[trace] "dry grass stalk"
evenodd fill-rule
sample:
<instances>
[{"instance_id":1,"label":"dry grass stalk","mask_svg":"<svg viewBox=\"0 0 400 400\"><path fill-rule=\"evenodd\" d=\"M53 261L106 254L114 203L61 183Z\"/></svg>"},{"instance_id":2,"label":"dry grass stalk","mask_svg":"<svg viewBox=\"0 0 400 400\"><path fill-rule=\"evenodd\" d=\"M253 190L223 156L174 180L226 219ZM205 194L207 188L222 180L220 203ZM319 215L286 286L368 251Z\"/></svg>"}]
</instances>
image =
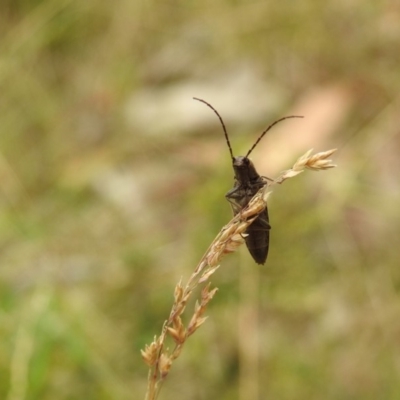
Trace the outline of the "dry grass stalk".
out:
<instances>
[{"instance_id":1,"label":"dry grass stalk","mask_svg":"<svg viewBox=\"0 0 400 400\"><path fill-rule=\"evenodd\" d=\"M286 180L295 176L307 169L317 171L332 168L336 166L327 158L337 150L333 149L328 151L317 153L311 157L312 149L298 159L292 168L282 173L278 178L267 184L253 197L246 208L232 219L220 232L211 244L185 285L182 285L182 280L176 285L174 293L174 302L168 319L164 322L160 336L154 338L153 342L141 351L143 359L149 367L148 384L146 400L156 400L163 382L168 374L174 360L178 358L186 341L205 321L204 313L208 304L218 290L217 288L210 290L210 281L203 287L200 299L196 301L194 312L187 326L183 324L181 316L194 289L199 285L207 282L219 267L219 263L224 255L233 252L243 243L246 229L265 208L268 196L267 188L276 183L280 184ZM174 347L171 351L165 347L165 341L168 335L175 342Z\"/></svg>"}]
</instances>

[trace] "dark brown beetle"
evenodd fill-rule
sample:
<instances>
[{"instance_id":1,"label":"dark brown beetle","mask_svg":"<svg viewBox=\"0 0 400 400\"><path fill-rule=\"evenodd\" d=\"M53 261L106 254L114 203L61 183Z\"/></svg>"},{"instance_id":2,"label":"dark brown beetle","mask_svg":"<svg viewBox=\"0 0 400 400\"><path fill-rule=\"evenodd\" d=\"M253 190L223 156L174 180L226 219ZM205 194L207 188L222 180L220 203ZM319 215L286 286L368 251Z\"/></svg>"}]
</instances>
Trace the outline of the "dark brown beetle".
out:
<instances>
[{"instance_id":1,"label":"dark brown beetle","mask_svg":"<svg viewBox=\"0 0 400 400\"><path fill-rule=\"evenodd\" d=\"M234 215L238 214L243 208L247 206L252 197L264 186L267 185L267 178L260 176L256 170L254 165L248 157L267 132L276 124L286 119L293 118L304 118L301 116L290 116L284 117L274 122L263 132L250 149L245 156L234 156L225 125L221 117L214 107L202 99L194 98L194 99L204 103L214 111L218 117L223 128L227 144L231 155L234 172L234 186L225 196L231 205ZM248 250L257 264L265 264L268 255L269 245L269 232L271 228L269 221L268 209L266 207L264 212L259 215L247 229L245 239Z\"/></svg>"}]
</instances>

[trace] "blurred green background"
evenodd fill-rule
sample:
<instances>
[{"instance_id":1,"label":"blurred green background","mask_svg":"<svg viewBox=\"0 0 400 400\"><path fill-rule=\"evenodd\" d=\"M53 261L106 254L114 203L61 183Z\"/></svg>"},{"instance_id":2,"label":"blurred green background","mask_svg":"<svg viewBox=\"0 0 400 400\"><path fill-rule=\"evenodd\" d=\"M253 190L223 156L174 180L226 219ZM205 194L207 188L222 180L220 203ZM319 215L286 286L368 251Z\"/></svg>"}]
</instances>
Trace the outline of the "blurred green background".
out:
<instances>
[{"instance_id":1,"label":"blurred green background","mask_svg":"<svg viewBox=\"0 0 400 400\"><path fill-rule=\"evenodd\" d=\"M161 399L364 399L400 399L400 220L399 213L400 127L400 7L397 1L227 1L145 1L3 0L0 8L0 399L144 399L147 369L138 352L158 334L172 304L174 287L181 276L186 280L212 239L232 215L224 194L233 186L230 159L219 122L211 110L191 98L202 97L216 107L225 120L236 156L247 151L262 130L275 119L288 114L303 114L306 119L286 121L269 133L251 155L259 172L272 178L310 148L320 151L337 146L336 169L318 173L306 172L275 189L268 206L272 229L269 259L264 267L256 266L245 249L226 257L211 282L220 289L208 309L209 320L189 339L180 358L175 362L161 394Z\"/></svg>"}]
</instances>

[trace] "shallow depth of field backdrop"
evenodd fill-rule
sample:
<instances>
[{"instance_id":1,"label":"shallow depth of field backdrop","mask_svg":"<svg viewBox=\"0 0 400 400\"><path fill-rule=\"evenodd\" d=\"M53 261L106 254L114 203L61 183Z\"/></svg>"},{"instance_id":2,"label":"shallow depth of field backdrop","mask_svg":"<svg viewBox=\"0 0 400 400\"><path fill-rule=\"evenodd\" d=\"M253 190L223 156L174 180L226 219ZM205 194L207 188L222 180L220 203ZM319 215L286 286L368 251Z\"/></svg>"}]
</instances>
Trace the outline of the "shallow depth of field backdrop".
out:
<instances>
[{"instance_id":1,"label":"shallow depth of field backdrop","mask_svg":"<svg viewBox=\"0 0 400 400\"><path fill-rule=\"evenodd\" d=\"M138 352L158 334L172 304L174 287L180 277L187 278L217 232L232 216L224 195L233 185L231 163L220 124L212 111L191 97L202 97L216 107L225 120L236 156L245 153L268 123L284 115L299 114L306 118L285 121L266 136L251 156L261 174L274 177L310 148L320 151L338 147L334 159L339 168L318 173L307 172L275 188L268 204L272 228L269 259L264 267L256 266L245 249L226 257L211 282L220 289L207 311L208 321L190 338L163 387L160 399L280 399L364 399L400 399L400 188L400 7L398 1L277 1L179 0L163 1L125 0L116 2L64 0L4 0L0 8L0 398L7 400L38 399L144 399L147 369Z\"/></svg>"}]
</instances>

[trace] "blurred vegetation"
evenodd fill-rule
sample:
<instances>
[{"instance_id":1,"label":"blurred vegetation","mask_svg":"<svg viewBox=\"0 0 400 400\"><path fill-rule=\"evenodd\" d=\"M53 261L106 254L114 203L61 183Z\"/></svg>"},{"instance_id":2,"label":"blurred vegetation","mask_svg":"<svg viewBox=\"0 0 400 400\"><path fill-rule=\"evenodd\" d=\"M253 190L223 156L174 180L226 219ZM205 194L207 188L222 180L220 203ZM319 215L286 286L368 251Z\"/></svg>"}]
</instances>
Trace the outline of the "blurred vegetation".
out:
<instances>
[{"instance_id":1,"label":"blurred vegetation","mask_svg":"<svg viewBox=\"0 0 400 400\"><path fill-rule=\"evenodd\" d=\"M217 232L231 217L224 195L232 185L230 161L218 121L209 110L203 110L198 123L190 110L202 108L190 98L205 96L226 118L234 149L248 149L262 129L276 117L289 114L309 93L340 85L350 101L326 104L330 114L343 107L342 115L331 126L323 121L316 128L330 133L316 143L291 153L292 162L311 146L319 151L338 146L338 169L318 174L306 173L274 190L269 207L273 229L268 263L259 269L245 252L228 256L212 281L220 289L208 311L209 321L192 337L172 369L162 393L162 399L400 399L400 276L398 244L400 240L399 187L400 5L394 1L227 1L157 1L123 0L115 2L60 0L3 0L0 15L0 305L0 398L10 400L29 399L144 399L147 371L138 351L158 333L172 303L173 288L181 276L187 277ZM260 361L244 362L249 356L240 344L252 341L245 329L246 305L257 311L258 346L254 346ZM242 68L255 80L274 88L262 97L249 85L236 90ZM272 135L266 156L272 155L278 135ZM268 99L269 111L251 114ZM308 109L306 117L312 119L321 103ZM249 118L234 120L243 108ZM294 132L284 146L291 148Z\"/></svg>"}]
</instances>

